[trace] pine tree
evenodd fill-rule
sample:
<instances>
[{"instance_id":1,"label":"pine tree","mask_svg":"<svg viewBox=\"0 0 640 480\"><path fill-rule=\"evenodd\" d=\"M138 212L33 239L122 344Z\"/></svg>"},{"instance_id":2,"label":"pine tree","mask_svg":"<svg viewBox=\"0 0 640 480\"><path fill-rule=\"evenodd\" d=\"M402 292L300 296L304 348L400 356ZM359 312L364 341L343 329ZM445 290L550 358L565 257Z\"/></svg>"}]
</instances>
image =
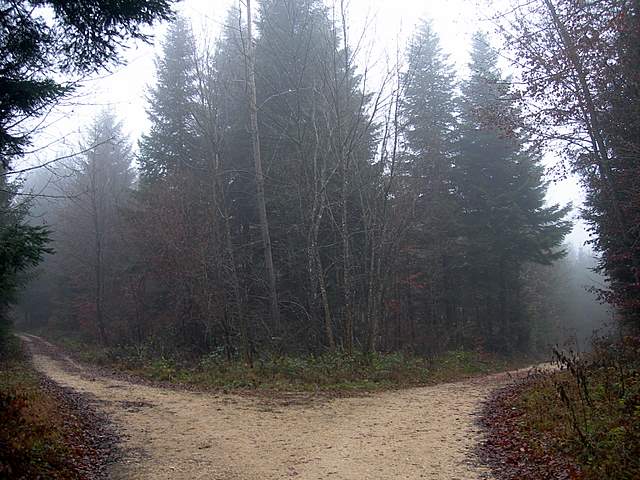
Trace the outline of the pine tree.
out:
<instances>
[{"instance_id":1,"label":"pine tree","mask_svg":"<svg viewBox=\"0 0 640 480\"><path fill-rule=\"evenodd\" d=\"M426 180L435 175L442 177L447 176L453 150L453 138L455 124L456 104L454 92L455 85L454 72L447 55L442 52L438 35L434 31L430 21L423 20L417 29L409 45L407 54L408 60L408 70L404 77L405 87L402 103L406 124L405 136L410 150L417 158L411 162L410 170ZM437 172L443 170L442 174Z\"/></svg>"},{"instance_id":2,"label":"pine tree","mask_svg":"<svg viewBox=\"0 0 640 480\"><path fill-rule=\"evenodd\" d=\"M20 157L31 141L32 129L24 126L26 120L41 115L63 98L74 91L73 82L66 82L61 74L69 76L94 72L119 59L119 49L130 39L148 40L149 36L141 28L172 17L171 2L166 0L133 0L125 4L115 1L61 3L52 0L32 1L20 0L3 4L0 19L0 89L2 93L0 113L0 163L5 169L13 159Z\"/></svg>"},{"instance_id":3,"label":"pine tree","mask_svg":"<svg viewBox=\"0 0 640 480\"><path fill-rule=\"evenodd\" d=\"M321 256L317 253L322 218L326 212L325 198L321 194L322 184L332 167L330 157L331 146L326 143L326 137L329 108L321 93L326 92L327 72L322 73L330 59L331 52L328 48L331 37L325 7L315 0L296 2L289 0L273 0L262 4L259 28L260 35L257 47L257 77L261 119L260 129L266 170L269 175L266 191L272 226L274 251L284 287L297 302L303 301L311 315L315 336L320 334L316 317L320 316L321 301L325 320L324 336L329 347L333 348L335 344L331 317L332 313L327 294ZM296 269L295 265L307 265L304 270Z\"/></svg>"}]
</instances>

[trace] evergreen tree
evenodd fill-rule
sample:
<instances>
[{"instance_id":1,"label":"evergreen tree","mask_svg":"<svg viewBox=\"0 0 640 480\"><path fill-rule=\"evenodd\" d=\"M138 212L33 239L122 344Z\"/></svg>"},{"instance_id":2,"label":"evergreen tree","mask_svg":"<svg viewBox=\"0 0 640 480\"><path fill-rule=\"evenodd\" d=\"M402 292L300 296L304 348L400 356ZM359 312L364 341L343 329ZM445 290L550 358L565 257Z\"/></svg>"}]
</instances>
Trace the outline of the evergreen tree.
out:
<instances>
[{"instance_id":1,"label":"evergreen tree","mask_svg":"<svg viewBox=\"0 0 640 480\"><path fill-rule=\"evenodd\" d=\"M221 159L225 166L223 170L225 182L230 194L228 205L234 212L233 217L240 222L257 223L257 212L253 202L256 190L251 157L251 143L246 132L249 124L246 94L245 32L246 28L240 11L234 7L228 12L221 38L217 42L213 61L214 81L217 98L217 110L218 122L221 127Z\"/></svg>"},{"instance_id":2,"label":"evergreen tree","mask_svg":"<svg viewBox=\"0 0 640 480\"><path fill-rule=\"evenodd\" d=\"M137 244L135 264L136 277L149 286L139 300L140 308L162 320L158 328L166 335L170 335L174 343L196 350L210 347L211 340L220 334L230 335L225 313L226 301L222 260L225 248L222 230L221 213L226 216L221 200L222 190L220 160L224 150L222 142L226 128L217 117L221 92L216 91L219 80L216 76L215 65L209 65L209 59L199 57L188 21L179 17L170 27L164 42L162 55L157 59L157 83L150 96L149 116L152 123L151 130L140 142L140 168L141 186L131 225L132 240Z\"/></svg>"},{"instance_id":3,"label":"evergreen tree","mask_svg":"<svg viewBox=\"0 0 640 480\"><path fill-rule=\"evenodd\" d=\"M593 233L593 244L602 254L600 266L610 282L603 296L637 326L640 301L640 232L638 228L640 204L637 185L638 171L639 131L638 114L639 6L637 0L613 0L591 1L567 0L539 0L519 5L502 18L502 30L520 61L524 97L531 106L527 112L529 129L545 142L561 153L582 181L587 196L583 213ZM546 32L537 36L531 32Z\"/></svg>"},{"instance_id":4,"label":"evergreen tree","mask_svg":"<svg viewBox=\"0 0 640 480\"><path fill-rule=\"evenodd\" d=\"M30 142L31 129L24 126L25 120L41 114L65 96L73 92L73 84L61 80L60 74L73 75L93 72L119 59L119 49L130 38L148 40L148 36L140 27L171 18L171 2L167 0L133 0L125 4L115 1L79 1L71 3L52 0L20 0L2 3L0 21L0 160L5 169L13 158L19 157Z\"/></svg>"},{"instance_id":5,"label":"evergreen tree","mask_svg":"<svg viewBox=\"0 0 640 480\"><path fill-rule=\"evenodd\" d=\"M457 192L463 208L463 235L465 242L467 285L476 295L472 303L482 303L479 327L494 348L507 349L525 345L527 328L520 300L520 269L524 262L549 263L565 253L559 247L571 224L564 220L569 207L544 206L546 186L542 179L543 169L539 161L539 155L527 145L526 138L519 129L519 113L507 79L502 78L497 65L497 53L488 44L486 37L476 33L473 42L470 78L463 84L459 152L455 170Z\"/></svg>"},{"instance_id":6,"label":"evergreen tree","mask_svg":"<svg viewBox=\"0 0 640 480\"><path fill-rule=\"evenodd\" d=\"M143 136L140 142L140 150L139 159L141 180L143 184L149 184L156 180L185 173L185 169L202 169L202 162L199 157L195 139L194 113L195 89L194 81L195 55L195 45L190 26L183 17L177 17L170 27L163 43L163 53L156 60L156 73L157 83L150 93L147 113L152 124L150 133Z\"/></svg>"},{"instance_id":7,"label":"evergreen tree","mask_svg":"<svg viewBox=\"0 0 640 480\"><path fill-rule=\"evenodd\" d=\"M320 315L319 281L324 281L317 268L322 261L312 243L318 241L321 218L325 212L324 200L318 193L325 172L335 166L335 159L331 159L331 146L325 141L330 111L322 92L327 93L326 85L329 80L326 68L332 56L329 20L324 5L315 0L296 1L286 0L272 0L262 3L256 54L256 70L260 112L260 129L265 171L269 180L266 185L267 205L271 222L274 253L285 299L303 303L312 316L312 333L315 338L321 335L317 319ZM332 328L326 329L327 344L334 344ZM332 314L325 291L325 313L328 318ZM309 265L303 271L295 265Z\"/></svg>"},{"instance_id":8,"label":"evergreen tree","mask_svg":"<svg viewBox=\"0 0 640 480\"><path fill-rule=\"evenodd\" d=\"M408 46L408 70L404 77L405 86L402 102L402 109L405 125L404 134L408 150L404 165L416 206L408 241L414 246L408 259L410 263L408 275L419 275L425 287L423 294L414 296L416 303L414 307L426 312L431 324L427 326L444 344L455 330L455 311L453 307L457 293L453 287L455 280L457 250L455 241L460 212L455 195L452 172L454 167L457 129L454 73L446 55L442 51L438 37L429 21L422 21Z\"/></svg>"},{"instance_id":9,"label":"evergreen tree","mask_svg":"<svg viewBox=\"0 0 640 480\"><path fill-rule=\"evenodd\" d=\"M20 274L39 262L47 251L46 245L47 233L45 229L26 225L24 221L26 209L13 199L17 189L6 177L14 161L20 158L31 141L32 127L30 120L44 113L56 103L73 92L73 83L61 80L61 78L94 72L119 59L119 50L130 38L146 40L150 38L140 28L171 17L171 2L164 0L136 0L125 3L109 1L93 2L83 1L73 2L21 0L1 3L0 23L0 182L2 189L0 201L0 274L0 349L4 343L4 332L8 331L7 306L11 303L21 282Z\"/></svg>"},{"instance_id":10,"label":"evergreen tree","mask_svg":"<svg viewBox=\"0 0 640 480\"><path fill-rule=\"evenodd\" d=\"M421 175L426 182L435 176L442 178L447 177L452 160L456 107L454 91L455 81L453 68L441 48L439 39L430 21L422 20L410 42L407 54L408 60L408 70L404 77L405 87L402 103L406 123L405 136L411 153L417 157L411 161L410 170L415 175Z\"/></svg>"},{"instance_id":11,"label":"evergreen tree","mask_svg":"<svg viewBox=\"0 0 640 480\"><path fill-rule=\"evenodd\" d=\"M369 163L372 148L371 135L365 110L368 98L360 89L360 80L341 34L339 21L330 18L326 6L318 0L271 0L262 4L259 26L260 37L256 46L258 98L261 119L260 128L263 157L268 179L266 189L275 257L286 300L292 305L304 305L312 320L313 329L309 333L330 348L334 348L339 334L346 349L350 349L353 342L357 290L366 291L354 284L355 272L364 272L361 246L363 241L361 201L365 189L373 187ZM340 266L328 276L326 270L337 258ZM292 319L300 314L293 311Z\"/></svg>"},{"instance_id":12,"label":"evergreen tree","mask_svg":"<svg viewBox=\"0 0 640 480\"><path fill-rule=\"evenodd\" d=\"M57 280L52 288L57 306L51 314L67 320L67 325L76 328L87 327L104 345L111 335L115 336L121 304L123 272L126 268L121 253L124 246L121 239L122 212L127 207L134 178L131 166L133 156L130 145L113 113L105 111L95 119L86 136L83 149L87 152L77 160L70 171L71 178L66 180L61 187L67 199L56 205L54 244L57 252L54 268ZM71 294L75 296L73 300L66 298Z\"/></svg>"},{"instance_id":13,"label":"evergreen tree","mask_svg":"<svg viewBox=\"0 0 640 480\"><path fill-rule=\"evenodd\" d=\"M15 302L20 289L27 279L24 273L39 263L46 253L54 252L47 245L50 231L46 227L28 225L26 221L29 209L29 205L23 201L17 204L14 195L21 188L19 184L9 182L3 174L0 178L0 358L4 352L5 342L11 326L11 321L8 314L10 306Z\"/></svg>"}]
</instances>

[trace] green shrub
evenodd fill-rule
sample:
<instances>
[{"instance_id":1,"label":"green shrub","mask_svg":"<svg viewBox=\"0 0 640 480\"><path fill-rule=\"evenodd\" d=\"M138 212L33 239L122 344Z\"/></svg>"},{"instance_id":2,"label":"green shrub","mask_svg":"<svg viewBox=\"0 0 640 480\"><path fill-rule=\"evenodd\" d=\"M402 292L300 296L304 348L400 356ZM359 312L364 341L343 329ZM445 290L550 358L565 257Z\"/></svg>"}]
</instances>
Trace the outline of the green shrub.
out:
<instances>
[{"instance_id":1,"label":"green shrub","mask_svg":"<svg viewBox=\"0 0 640 480\"><path fill-rule=\"evenodd\" d=\"M176 367L174 363L168 359L162 357L153 361L150 367L150 373L152 378L163 381L172 381L176 379Z\"/></svg>"},{"instance_id":2,"label":"green shrub","mask_svg":"<svg viewBox=\"0 0 640 480\"><path fill-rule=\"evenodd\" d=\"M222 346L198 357L162 347L163 341L152 339L141 345L116 345L106 348L67 339L61 342L68 349L72 350L81 360L125 371L155 380L193 384L206 387L239 388L255 388L289 390L370 390L422 385L457 380L473 375L506 369L514 364L494 358L484 358L480 353L464 351L446 352L432 360L403 352L386 353L356 351L350 354L340 351L327 352L317 355L288 355L265 353L255 358L252 368L238 358L228 359L228 353Z\"/></svg>"}]
</instances>

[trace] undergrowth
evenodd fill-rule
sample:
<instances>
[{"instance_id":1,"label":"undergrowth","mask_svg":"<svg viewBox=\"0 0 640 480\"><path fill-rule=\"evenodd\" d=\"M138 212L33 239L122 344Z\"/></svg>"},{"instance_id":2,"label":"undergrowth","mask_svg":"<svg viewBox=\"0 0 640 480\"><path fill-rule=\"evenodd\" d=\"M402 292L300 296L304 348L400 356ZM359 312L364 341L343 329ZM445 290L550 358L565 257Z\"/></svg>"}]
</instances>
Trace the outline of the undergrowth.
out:
<instances>
[{"instance_id":1,"label":"undergrowth","mask_svg":"<svg viewBox=\"0 0 640 480\"><path fill-rule=\"evenodd\" d=\"M404 353L373 353L355 352L351 354L340 352L329 352L318 355L295 356L265 354L255 360L251 367L238 359L228 359L223 351L215 351L204 356L184 358L146 346L117 346L101 348L76 341L58 338L57 342L85 362L105 366L153 380L196 385L214 388L238 388L288 390L310 390L367 391L438 383L457 380L476 375L502 371L516 365L514 361L476 352L458 351L447 352L430 359ZM517 365L524 365L527 360L521 360Z\"/></svg>"},{"instance_id":2,"label":"undergrowth","mask_svg":"<svg viewBox=\"0 0 640 480\"><path fill-rule=\"evenodd\" d=\"M615 343L603 341L596 342L593 353L587 357L556 352L556 357L561 369L559 373L543 376L525 390L515 408L522 408L524 412L523 419L526 429L536 433L530 438L536 448L541 452L550 448L562 454L569 454L582 468L585 479L630 480L640 478L640 337L627 337L623 341Z\"/></svg>"},{"instance_id":3,"label":"undergrowth","mask_svg":"<svg viewBox=\"0 0 640 480\"><path fill-rule=\"evenodd\" d=\"M78 479L83 477L74 464L75 453L66 440L77 433L68 425L64 423L64 416L60 414L60 406L55 399L42 390L38 376L28 363L21 349L19 340L14 337L8 339L0 361L0 478L23 479Z\"/></svg>"}]
</instances>

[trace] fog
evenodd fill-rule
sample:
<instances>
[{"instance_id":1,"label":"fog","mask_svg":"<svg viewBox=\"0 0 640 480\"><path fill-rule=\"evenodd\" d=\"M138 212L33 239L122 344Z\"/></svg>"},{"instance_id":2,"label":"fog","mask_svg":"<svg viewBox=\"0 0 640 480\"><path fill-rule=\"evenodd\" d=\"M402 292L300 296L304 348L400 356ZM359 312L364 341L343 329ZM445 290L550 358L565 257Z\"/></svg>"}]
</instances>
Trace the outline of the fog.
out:
<instances>
[{"instance_id":1,"label":"fog","mask_svg":"<svg viewBox=\"0 0 640 480\"><path fill-rule=\"evenodd\" d=\"M603 286L577 210L582 196L574 177L560 178L548 168L564 161L548 150L531 149L531 138L516 125L525 120L508 81L519 75L492 29L491 13L468 2L394 2L352 2L347 5L278 1L258 7L254 59L246 46L245 16L225 3L183 2L178 22L155 28L153 44L131 44L122 63L104 75L84 80L77 93L51 113L38 132L37 144L49 146L29 158L25 166L48 165L30 171L22 190L32 196L30 222L50 227L54 253L38 267L17 311L18 324L25 328L52 328L103 343L152 343L201 354L223 348L229 356L274 350L311 353L326 349L407 350L428 356L452 349L478 349L504 353L549 351L551 345L573 342L585 349L589 335L612 317L589 290ZM247 61L256 63L256 129L249 124ZM254 140L261 143L262 170L258 170Z\"/></svg>"}]
</instances>

